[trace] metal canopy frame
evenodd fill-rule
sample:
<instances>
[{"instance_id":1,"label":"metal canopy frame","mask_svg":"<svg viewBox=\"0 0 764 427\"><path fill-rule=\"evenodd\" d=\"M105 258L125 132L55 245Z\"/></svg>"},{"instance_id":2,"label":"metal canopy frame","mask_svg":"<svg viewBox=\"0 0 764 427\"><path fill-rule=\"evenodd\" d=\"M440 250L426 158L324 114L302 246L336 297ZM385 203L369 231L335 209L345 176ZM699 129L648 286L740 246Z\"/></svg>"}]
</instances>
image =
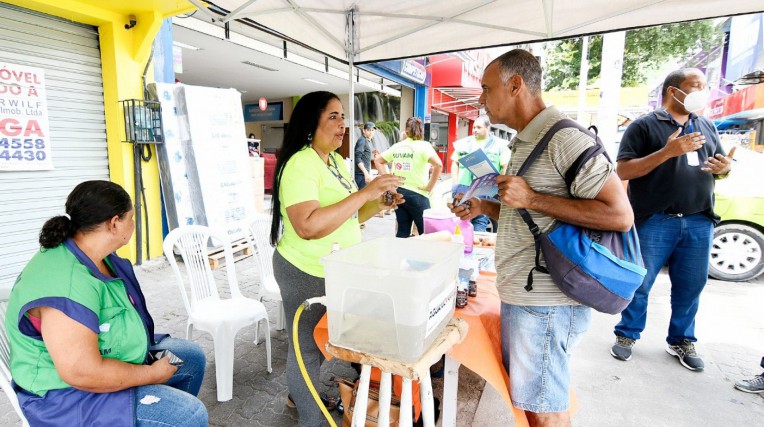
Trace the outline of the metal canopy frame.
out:
<instances>
[{"instance_id":1,"label":"metal canopy frame","mask_svg":"<svg viewBox=\"0 0 764 427\"><path fill-rule=\"evenodd\" d=\"M204 3L200 0L187 0L202 10L209 5L219 10L233 10L221 17L208 15L212 19L225 23L235 19L256 20L257 24L327 55L337 58L349 52L346 42L348 26L344 25L345 41L338 20L331 20L322 26L320 15L347 15L350 9L354 10L355 28L368 27L371 35L357 40L354 46L354 63L359 64L413 57L458 50L507 45L573 37L657 25L764 11L764 3L759 0L695 0L694 7L688 8L684 0L472 0L466 2L425 0L380 2L372 0L216 0L211 3ZM420 34L426 46L418 49L416 43L408 43ZM388 27L380 28L380 17L390 21L389 31L392 35L384 34ZM433 32L433 27L443 25L443 31ZM495 19L497 11L508 19ZM445 11L441 16L436 13L439 8ZM299 18L300 26L291 17ZM516 11L519 19L512 19Z\"/></svg>"},{"instance_id":2,"label":"metal canopy frame","mask_svg":"<svg viewBox=\"0 0 764 427\"><path fill-rule=\"evenodd\" d=\"M214 21L227 23L235 19L263 18L259 25L324 54L337 57L329 51L315 47L315 41L306 42L304 33L302 41L286 33L290 32L262 22L275 15L292 14L297 16L344 53L348 64L349 96L352 105L354 93L354 69L356 64L361 63L428 55L451 50L464 50L472 48L497 46L571 37L655 25L764 11L764 3L760 0L737 0L732 3L721 0L696 0L695 8L687 8L683 0L659 0L623 1L625 5L605 11L603 15L582 21L566 22L566 11L591 8L603 2L599 0L541 0L537 21L543 18L543 32L489 23L466 18L469 14L487 7L501 8L526 6L532 10L538 3L503 0L472 0L458 4L459 8L444 16L424 14L364 11L357 5L363 0L358 0L347 7L344 0L325 0L321 6L338 4L338 8L301 6L301 0L280 0L285 6L280 8L274 0L260 0L259 4L267 4L258 10L248 10L259 0L218 0L229 5L234 10L221 17L211 12L198 0L188 0ZM361 60L361 55L418 33L426 35L425 31L439 24L457 24L469 26L498 37L480 46L448 46L449 39L444 37L443 42L430 45L425 50L439 49L441 50L416 52L403 48L385 57L372 54L370 58ZM360 20L367 18L385 18L397 21L406 20L427 22L407 28L397 28L394 35L383 38L364 46L359 35ZM341 15L345 16L344 40L316 20L313 13ZM355 126L354 108L350 107L348 120L352 130ZM526 36L508 41L500 35L509 33ZM558 31L553 28L556 18L565 24ZM414 9L424 3L409 3L406 7ZM352 161L354 156L353 150L349 150ZM448 2L448 6L455 7L454 2ZM727 12L716 13L716 9Z\"/></svg>"}]
</instances>

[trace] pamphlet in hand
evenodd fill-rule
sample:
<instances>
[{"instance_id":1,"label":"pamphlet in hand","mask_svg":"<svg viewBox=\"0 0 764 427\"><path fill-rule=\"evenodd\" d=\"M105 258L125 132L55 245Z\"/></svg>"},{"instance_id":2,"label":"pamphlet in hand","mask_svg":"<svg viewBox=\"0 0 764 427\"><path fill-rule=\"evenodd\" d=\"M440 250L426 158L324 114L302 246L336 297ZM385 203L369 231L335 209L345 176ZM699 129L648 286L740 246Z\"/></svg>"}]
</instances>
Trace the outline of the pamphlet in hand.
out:
<instances>
[{"instance_id":1,"label":"pamphlet in hand","mask_svg":"<svg viewBox=\"0 0 764 427\"><path fill-rule=\"evenodd\" d=\"M497 173L489 173L474 180L467 191L457 204L460 205L464 202L472 198L478 197L479 198L493 198L498 192L498 186L496 178L500 175Z\"/></svg>"},{"instance_id":2,"label":"pamphlet in hand","mask_svg":"<svg viewBox=\"0 0 764 427\"><path fill-rule=\"evenodd\" d=\"M462 157L458 161L476 177L481 177L488 174L498 174L499 172L482 149L478 149L473 152Z\"/></svg>"},{"instance_id":3,"label":"pamphlet in hand","mask_svg":"<svg viewBox=\"0 0 764 427\"><path fill-rule=\"evenodd\" d=\"M492 198L498 193L498 188L496 179L499 175L499 172L488 158L482 149L478 149L473 152L457 160L472 173L476 178L472 183L468 190L456 205L459 205L468 200L475 197Z\"/></svg>"}]
</instances>

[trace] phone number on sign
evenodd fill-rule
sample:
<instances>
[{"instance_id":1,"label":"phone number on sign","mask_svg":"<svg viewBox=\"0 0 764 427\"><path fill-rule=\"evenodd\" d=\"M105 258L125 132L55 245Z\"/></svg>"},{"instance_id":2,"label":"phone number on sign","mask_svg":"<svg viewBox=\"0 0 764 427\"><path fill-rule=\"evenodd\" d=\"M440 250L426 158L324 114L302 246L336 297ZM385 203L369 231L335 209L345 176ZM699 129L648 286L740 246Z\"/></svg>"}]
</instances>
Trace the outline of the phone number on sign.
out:
<instances>
[{"instance_id":1,"label":"phone number on sign","mask_svg":"<svg viewBox=\"0 0 764 427\"><path fill-rule=\"evenodd\" d=\"M22 149L22 148L26 150L31 149L45 149L45 140L43 139L25 138L27 139L15 138L0 138L0 148L5 149L11 149L13 150Z\"/></svg>"},{"instance_id":2,"label":"phone number on sign","mask_svg":"<svg viewBox=\"0 0 764 427\"><path fill-rule=\"evenodd\" d=\"M39 161L45 160L47 155L44 149L46 148L44 139L40 139L28 138L24 139L18 138L0 138L0 160Z\"/></svg>"},{"instance_id":3,"label":"phone number on sign","mask_svg":"<svg viewBox=\"0 0 764 427\"><path fill-rule=\"evenodd\" d=\"M46 156L46 152L41 150L37 151L31 150L18 150L14 151L6 150L2 150L0 153L0 160L20 160L33 161L35 160L40 161L45 160Z\"/></svg>"}]
</instances>

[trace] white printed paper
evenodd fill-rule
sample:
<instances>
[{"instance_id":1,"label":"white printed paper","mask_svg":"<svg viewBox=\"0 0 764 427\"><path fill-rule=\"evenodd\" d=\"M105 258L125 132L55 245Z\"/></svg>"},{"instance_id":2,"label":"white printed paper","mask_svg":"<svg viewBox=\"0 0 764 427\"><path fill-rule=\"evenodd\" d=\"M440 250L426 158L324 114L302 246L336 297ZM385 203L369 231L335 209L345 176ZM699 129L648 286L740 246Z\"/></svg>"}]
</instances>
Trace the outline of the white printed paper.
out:
<instances>
[{"instance_id":1,"label":"white printed paper","mask_svg":"<svg viewBox=\"0 0 764 427\"><path fill-rule=\"evenodd\" d=\"M0 171L53 170L50 142L49 121L44 69L0 62Z\"/></svg>"},{"instance_id":2,"label":"white printed paper","mask_svg":"<svg viewBox=\"0 0 764 427\"><path fill-rule=\"evenodd\" d=\"M254 194L250 179L249 157L243 118L240 93L233 89L221 89L182 85L177 85L176 94L179 110L179 118L186 117L189 141L183 140L185 130L180 127L181 143L193 150L193 158L203 201L206 224L214 229L223 230L231 240L242 238L245 231L241 225L250 221L254 212ZM190 153L186 153L187 162L192 160Z\"/></svg>"},{"instance_id":3,"label":"white printed paper","mask_svg":"<svg viewBox=\"0 0 764 427\"><path fill-rule=\"evenodd\" d=\"M451 313L455 306L456 286L449 286L445 289L439 295L432 299L428 306L428 318L425 329L425 337L427 337L434 331L436 327L440 325L447 315Z\"/></svg>"}]
</instances>

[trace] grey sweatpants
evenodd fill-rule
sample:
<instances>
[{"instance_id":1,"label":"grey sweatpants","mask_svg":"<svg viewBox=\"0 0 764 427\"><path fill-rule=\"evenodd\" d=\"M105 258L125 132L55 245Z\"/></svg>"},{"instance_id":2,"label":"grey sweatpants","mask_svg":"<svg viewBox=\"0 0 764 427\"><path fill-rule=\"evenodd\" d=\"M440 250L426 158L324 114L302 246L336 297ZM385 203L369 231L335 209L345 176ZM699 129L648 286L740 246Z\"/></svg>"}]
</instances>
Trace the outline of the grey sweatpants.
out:
<instances>
[{"instance_id":1,"label":"grey sweatpants","mask_svg":"<svg viewBox=\"0 0 764 427\"><path fill-rule=\"evenodd\" d=\"M325 282L324 278L312 276L303 272L280 255L277 249L273 256L273 267L275 279L280 289L287 324L286 329L289 343L286 370L289 392L297 407L301 426L322 426L324 422L324 416L313 398L301 373L297 362L295 350L293 346L292 325L295 314L299 305L309 298L325 295ZM320 367L325 358L314 341L313 334L314 328L326 311L325 306L315 303L310 309L302 312L298 326L299 344L303 362L312 382L317 389L320 383Z\"/></svg>"}]
</instances>

